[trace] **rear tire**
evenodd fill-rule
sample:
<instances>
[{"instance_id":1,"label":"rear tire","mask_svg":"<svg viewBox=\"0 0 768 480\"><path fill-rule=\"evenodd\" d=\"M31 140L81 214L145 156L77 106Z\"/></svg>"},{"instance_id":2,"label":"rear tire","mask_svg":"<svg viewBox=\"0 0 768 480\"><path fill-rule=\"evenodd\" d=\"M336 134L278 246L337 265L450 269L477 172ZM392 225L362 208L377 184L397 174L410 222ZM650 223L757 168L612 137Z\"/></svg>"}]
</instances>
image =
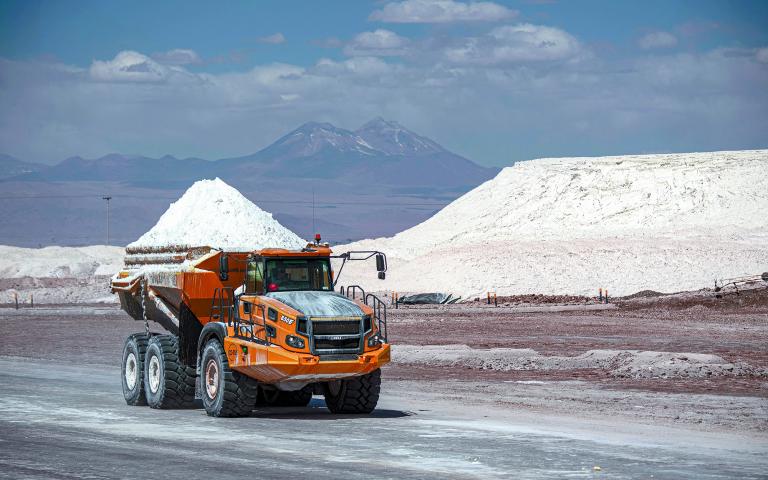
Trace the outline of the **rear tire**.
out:
<instances>
[{"instance_id":1,"label":"rear tire","mask_svg":"<svg viewBox=\"0 0 768 480\"><path fill-rule=\"evenodd\" d=\"M147 344L144 365L144 389L147 401L151 408L164 409L173 409L192 408L196 407L195 396L195 384L196 376L195 369L184 365L179 359L179 346L178 337L174 335L158 335L152 337Z\"/></svg>"},{"instance_id":2,"label":"rear tire","mask_svg":"<svg viewBox=\"0 0 768 480\"><path fill-rule=\"evenodd\" d=\"M327 382L324 386L324 395L327 407L332 413L353 414L364 414L371 413L375 408L379 399L381 380L381 371L378 369L370 373L362 376L349 378L331 382Z\"/></svg>"},{"instance_id":3,"label":"rear tire","mask_svg":"<svg viewBox=\"0 0 768 480\"><path fill-rule=\"evenodd\" d=\"M128 337L125 342L123 351L121 372L123 393L127 404L133 406L146 406L147 402L145 397L143 376L144 370L143 366L149 335L145 333L136 333Z\"/></svg>"},{"instance_id":4,"label":"rear tire","mask_svg":"<svg viewBox=\"0 0 768 480\"><path fill-rule=\"evenodd\" d=\"M229 368L227 357L219 340L213 339L206 344L202 353L201 364L201 376L203 405L208 415L215 417L236 417L249 415L256 404L259 389L257 381Z\"/></svg>"}]
</instances>

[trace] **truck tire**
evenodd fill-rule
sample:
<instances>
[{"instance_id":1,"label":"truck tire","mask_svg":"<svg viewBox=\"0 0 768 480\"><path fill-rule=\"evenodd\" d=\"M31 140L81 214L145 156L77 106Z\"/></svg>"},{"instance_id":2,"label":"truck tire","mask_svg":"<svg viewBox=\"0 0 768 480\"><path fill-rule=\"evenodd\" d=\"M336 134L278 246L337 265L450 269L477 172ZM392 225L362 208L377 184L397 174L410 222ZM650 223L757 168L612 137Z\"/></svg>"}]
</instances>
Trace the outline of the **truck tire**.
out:
<instances>
[{"instance_id":1,"label":"truck tire","mask_svg":"<svg viewBox=\"0 0 768 480\"><path fill-rule=\"evenodd\" d=\"M265 390L261 388L257 405L273 407L304 407L308 405L312 398L313 394L313 385L308 385L299 390L293 391Z\"/></svg>"},{"instance_id":2,"label":"truck tire","mask_svg":"<svg viewBox=\"0 0 768 480\"><path fill-rule=\"evenodd\" d=\"M206 343L201 356L202 393L203 405L208 415L215 417L231 417L248 416L256 405L259 390L257 381L229 368L228 361L222 345L217 339L211 339Z\"/></svg>"},{"instance_id":3,"label":"truck tire","mask_svg":"<svg viewBox=\"0 0 768 480\"><path fill-rule=\"evenodd\" d=\"M157 335L150 338L147 345L144 363L144 389L148 405L152 408L163 409L171 409L192 408L196 407L195 396L195 369L185 366L179 359L179 346L178 337L174 335Z\"/></svg>"},{"instance_id":4,"label":"truck tire","mask_svg":"<svg viewBox=\"0 0 768 480\"><path fill-rule=\"evenodd\" d=\"M143 366L149 335L145 333L138 333L128 336L124 345L122 359L122 366L121 370L123 394L127 404L133 406L146 406L147 404L144 389L143 373L144 371Z\"/></svg>"},{"instance_id":5,"label":"truck tire","mask_svg":"<svg viewBox=\"0 0 768 480\"><path fill-rule=\"evenodd\" d=\"M324 395L327 407L332 413L359 414L364 414L371 413L376 407L380 393L381 375L380 368L372 372L365 375L326 383L324 387Z\"/></svg>"}]
</instances>

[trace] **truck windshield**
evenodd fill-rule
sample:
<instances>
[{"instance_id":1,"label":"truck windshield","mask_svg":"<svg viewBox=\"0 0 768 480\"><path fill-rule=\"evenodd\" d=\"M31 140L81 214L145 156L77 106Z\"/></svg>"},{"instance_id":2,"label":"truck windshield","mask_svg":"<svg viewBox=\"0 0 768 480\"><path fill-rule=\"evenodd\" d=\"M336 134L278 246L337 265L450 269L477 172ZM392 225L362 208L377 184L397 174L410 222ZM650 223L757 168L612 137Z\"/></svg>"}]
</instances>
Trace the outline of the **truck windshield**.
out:
<instances>
[{"instance_id":1,"label":"truck windshield","mask_svg":"<svg viewBox=\"0 0 768 480\"><path fill-rule=\"evenodd\" d=\"M330 265L328 259L308 259L300 258L286 259L267 259L265 281L267 292L284 291L316 290L327 291L332 290L330 278Z\"/></svg>"}]
</instances>

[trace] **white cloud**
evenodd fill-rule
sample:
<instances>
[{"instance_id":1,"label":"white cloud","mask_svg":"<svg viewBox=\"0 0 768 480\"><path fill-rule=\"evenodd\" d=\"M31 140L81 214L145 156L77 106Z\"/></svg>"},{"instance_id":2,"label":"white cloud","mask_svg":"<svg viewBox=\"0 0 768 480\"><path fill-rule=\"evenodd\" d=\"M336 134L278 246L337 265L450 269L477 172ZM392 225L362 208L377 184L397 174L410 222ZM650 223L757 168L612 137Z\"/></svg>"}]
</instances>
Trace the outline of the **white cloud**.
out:
<instances>
[{"instance_id":1,"label":"white cloud","mask_svg":"<svg viewBox=\"0 0 768 480\"><path fill-rule=\"evenodd\" d=\"M500 27L470 39L438 38L431 42L410 41L406 58L393 63L380 56L355 56L340 60L321 59L309 67L278 63L260 65L243 72L191 73L178 66L166 66L138 52L122 52L113 59L93 62L90 69L53 63L0 60L0 145L7 145L21 159L53 162L71 155L93 157L116 151L154 155L197 156L210 159L249 154L269 144L289 129L308 120L321 118L350 129L377 115L393 118L477 161L505 162L517 159L547 156L764 147L768 121L768 68L760 62L766 54L757 49L722 49L700 54L658 54L606 59L592 54L568 33L548 26ZM468 46L475 48L448 61L445 50Z\"/></svg>"},{"instance_id":2,"label":"white cloud","mask_svg":"<svg viewBox=\"0 0 768 480\"><path fill-rule=\"evenodd\" d=\"M678 42L677 38L670 33L662 31L658 31L656 32L652 32L645 35L638 40L638 45L643 49L651 49L668 48L676 46Z\"/></svg>"},{"instance_id":3,"label":"white cloud","mask_svg":"<svg viewBox=\"0 0 768 480\"><path fill-rule=\"evenodd\" d=\"M374 76L387 74L392 72L395 67L376 57L357 56L344 61L340 62L325 58L319 60L316 65L313 73L325 76L339 77L344 76L348 77L353 76Z\"/></svg>"},{"instance_id":4,"label":"white cloud","mask_svg":"<svg viewBox=\"0 0 768 480\"><path fill-rule=\"evenodd\" d=\"M368 18L372 20L394 23L442 23L465 22L500 21L515 17L519 13L504 6L491 2L473 2L467 3L450 0L404 0L404 1L388 3L382 9L374 11Z\"/></svg>"},{"instance_id":5,"label":"white cloud","mask_svg":"<svg viewBox=\"0 0 768 480\"><path fill-rule=\"evenodd\" d=\"M90 68L90 74L93 79L108 82L161 82L167 80L171 72L169 68L140 53L133 51L121 51L111 60L102 61L94 60Z\"/></svg>"},{"instance_id":6,"label":"white cloud","mask_svg":"<svg viewBox=\"0 0 768 480\"><path fill-rule=\"evenodd\" d=\"M173 49L166 52L157 53L152 55L153 59L160 63L168 65L179 65L200 64L202 61L198 54L194 50L186 49Z\"/></svg>"},{"instance_id":7,"label":"white cloud","mask_svg":"<svg viewBox=\"0 0 768 480\"><path fill-rule=\"evenodd\" d=\"M278 82L289 78L301 76L305 71L304 68L288 64L276 63L277 64L264 65L255 67L250 71L249 75L262 83L268 84L274 82Z\"/></svg>"},{"instance_id":8,"label":"white cloud","mask_svg":"<svg viewBox=\"0 0 768 480\"><path fill-rule=\"evenodd\" d=\"M403 55L410 42L407 38L398 35L391 31L383 29L378 29L371 32L364 32L359 34L344 47L344 54L351 56L390 56Z\"/></svg>"},{"instance_id":9,"label":"white cloud","mask_svg":"<svg viewBox=\"0 0 768 480\"><path fill-rule=\"evenodd\" d=\"M259 43L272 44L283 44L286 40L285 36L282 33L278 32L271 35L258 38L257 40Z\"/></svg>"},{"instance_id":10,"label":"white cloud","mask_svg":"<svg viewBox=\"0 0 768 480\"><path fill-rule=\"evenodd\" d=\"M758 49L755 54L755 57L758 62L768 64L768 47L764 47Z\"/></svg>"},{"instance_id":11,"label":"white cloud","mask_svg":"<svg viewBox=\"0 0 768 480\"><path fill-rule=\"evenodd\" d=\"M444 52L445 58L453 63L462 64L490 65L531 62L550 61L561 61L575 58L583 52L580 42L570 34L557 28L530 24L519 24L495 28L485 36L469 38L460 44L448 47Z\"/></svg>"}]
</instances>

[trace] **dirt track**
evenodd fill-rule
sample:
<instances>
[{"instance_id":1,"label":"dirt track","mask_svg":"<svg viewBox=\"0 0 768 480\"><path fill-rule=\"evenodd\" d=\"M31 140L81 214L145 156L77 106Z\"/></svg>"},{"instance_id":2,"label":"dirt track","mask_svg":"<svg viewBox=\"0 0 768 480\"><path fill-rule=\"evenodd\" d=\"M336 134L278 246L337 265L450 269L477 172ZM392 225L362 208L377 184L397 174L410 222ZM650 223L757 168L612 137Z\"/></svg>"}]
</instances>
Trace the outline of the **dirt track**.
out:
<instances>
[{"instance_id":1,"label":"dirt track","mask_svg":"<svg viewBox=\"0 0 768 480\"><path fill-rule=\"evenodd\" d=\"M662 394L704 394L759 399L757 410L744 416L730 417L726 409L718 414L724 418L711 419L706 402L697 410L694 395L686 414L667 415L679 409L668 396L647 397L650 404L658 403L658 408L643 412L651 422L656 416L698 426L726 425L737 430L768 430L768 378L764 371L768 365L768 288L744 296L719 299L699 296L696 302L687 297L680 301L666 296L662 302L636 301L623 304L617 309L604 311L520 313L516 309L475 304L389 308L389 331L391 343L395 345L394 362L385 368L385 377L392 381L412 382L427 381L436 389L444 387L445 381L482 383L496 386L524 382L558 383L569 400L560 402L566 412L575 401L583 415L612 409L615 415L628 414L620 407L611 409L609 404L591 408L611 396L605 393L633 391ZM764 374L739 374L700 377L639 378L612 375L609 370L596 368L512 368L507 370L415 363L397 355L398 345L458 345L480 348L531 349L544 356L572 357L597 349L675 352L719 355L724 361L747 365ZM28 357L119 366L119 355L124 337L143 328L140 323L131 320L115 306L69 307L63 316L53 307L20 310L0 309L4 333L0 340L0 355ZM500 391L483 400L493 403L508 401L509 393ZM566 393L574 382L579 383L571 398ZM536 409L535 394L528 406ZM636 418L636 409L628 413Z\"/></svg>"},{"instance_id":2,"label":"dirt track","mask_svg":"<svg viewBox=\"0 0 768 480\"><path fill-rule=\"evenodd\" d=\"M745 362L755 367L768 368L768 304L745 307L729 305L727 300L715 307L696 305L679 308L624 308L600 312L519 313L514 308L477 306L406 307L390 311L393 344L404 343L419 345L462 344L481 349L502 347L535 350L541 354L574 356L596 349L704 353L717 355L730 362ZM768 378L756 376L734 376L711 379L660 379L644 380L611 378L605 372L590 370L543 372L520 371L502 372L483 370L434 371L426 367L398 366L393 368L393 375L405 379L426 375L447 376L457 379L511 379L586 380L613 388L634 388L654 391L726 394L743 394L768 397ZM768 297L764 291L761 296Z\"/></svg>"},{"instance_id":3,"label":"dirt track","mask_svg":"<svg viewBox=\"0 0 768 480\"><path fill-rule=\"evenodd\" d=\"M0 439L22 446L23 450L0 448L1 477L51 478L52 472L87 473L97 478L112 478L138 458L160 476L168 472L166 464L153 460L154 448L163 438L196 438L205 429L208 445L229 437L234 424L239 437L260 445L285 443L294 454L269 450L258 465L265 466L264 478L283 476L288 461L291 471L323 478L360 473L358 462L366 462L366 470L380 477L501 477L548 478L567 475L592 476L591 465L599 465L614 478L703 478L758 478L768 467L764 460L768 447L768 383L764 376L719 376L711 378L618 378L601 369L517 370L506 371L408 363L403 357L386 367L380 413L371 419L330 416L318 397L308 409L256 412L252 418L224 424L205 417L204 411L166 412L125 406L119 390L119 355L124 337L143 328L113 306L80 306L0 310L0 360L6 395L0 399ZM544 355L574 356L597 348L649 350L716 354L729 361L768 366L768 308L756 297L747 307L727 300L717 305L642 305L601 312L520 313L510 309L473 305L390 309L390 340L397 346L464 344L477 349L498 348L533 349ZM322 446L349 445L338 438L377 435L383 450L371 456L339 454ZM316 429L312 446L294 443L311 421L327 420L320 430L333 426L328 437ZM323 470L292 463L296 452L309 450L324 459ZM81 454L90 451L104 457L103 466L83 470ZM211 467L195 464L182 472L190 475ZM194 453L196 445L185 440L176 447ZM246 453L235 448L230 463ZM240 465L230 476L234 478L246 472ZM182 459L170 455L175 465L183 465Z\"/></svg>"}]
</instances>

